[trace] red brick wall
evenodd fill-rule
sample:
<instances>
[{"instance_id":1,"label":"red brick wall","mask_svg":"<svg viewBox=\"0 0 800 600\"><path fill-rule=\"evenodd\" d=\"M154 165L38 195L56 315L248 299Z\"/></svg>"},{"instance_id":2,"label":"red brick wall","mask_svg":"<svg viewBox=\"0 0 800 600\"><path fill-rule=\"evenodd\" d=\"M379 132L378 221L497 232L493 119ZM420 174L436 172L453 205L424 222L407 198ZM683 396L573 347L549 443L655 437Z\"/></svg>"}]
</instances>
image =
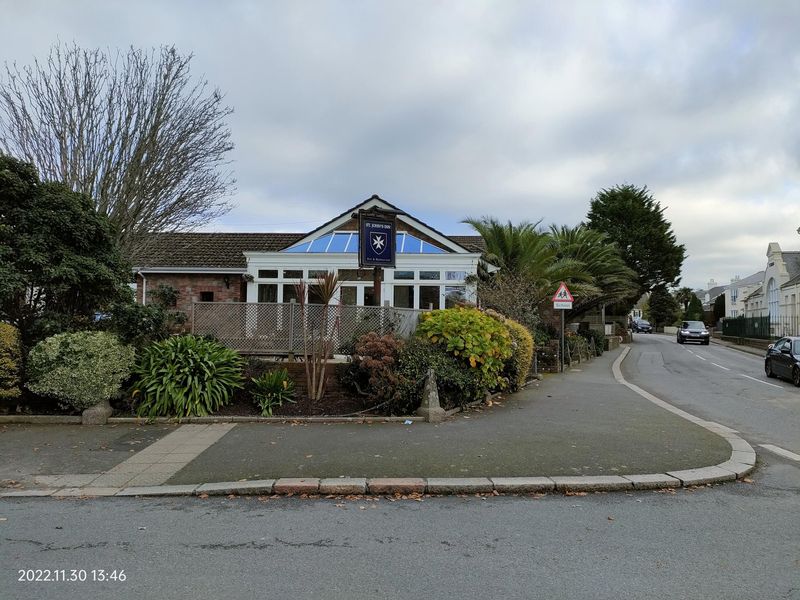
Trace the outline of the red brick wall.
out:
<instances>
[{"instance_id":1,"label":"red brick wall","mask_svg":"<svg viewBox=\"0 0 800 600\"><path fill-rule=\"evenodd\" d=\"M339 382L338 371L348 368L346 364L335 363L327 365L326 372L326 377L327 381L325 397L330 400L334 400L351 399L354 395ZM295 383L296 389L296 393L301 397L307 395L307 379L305 369L305 363L299 362L287 362L278 363L280 367L286 368L289 374Z\"/></svg>"},{"instance_id":2,"label":"red brick wall","mask_svg":"<svg viewBox=\"0 0 800 600\"><path fill-rule=\"evenodd\" d=\"M192 303L200 300L200 292L210 291L214 293L214 302L236 302L245 300L246 287L243 283L240 275L236 274L226 275L229 279L229 286L225 285L223 274L145 274L147 285L148 304L152 301L151 293L160 285L170 285L178 291L177 305L176 309L191 315ZM143 283L141 275L137 275L137 302L142 303L142 295Z\"/></svg>"}]
</instances>

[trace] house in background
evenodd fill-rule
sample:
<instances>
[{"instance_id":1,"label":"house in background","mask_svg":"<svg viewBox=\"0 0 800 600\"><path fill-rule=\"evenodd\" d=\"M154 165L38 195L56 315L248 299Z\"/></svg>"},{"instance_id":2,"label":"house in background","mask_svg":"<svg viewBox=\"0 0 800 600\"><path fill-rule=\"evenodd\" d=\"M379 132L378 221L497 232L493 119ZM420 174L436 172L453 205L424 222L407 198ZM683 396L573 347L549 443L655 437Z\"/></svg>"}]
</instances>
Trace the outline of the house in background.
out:
<instances>
[{"instance_id":1,"label":"house in background","mask_svg":"<svg viewBox=\"0 0 800 600\"><path fill-rule=\"evenodd\" d=\"M745 315L745 299L762 286L765 272L760 271L742 279L738 275L731 279L730 284L724 289L726 317L730 318Z\"/></svg>"},{"instance_id":2,"label":"house in background","mask_svg":"<svg viewBox=\"0 0 800 600\"><path fill-rule=\"evenodd\" d=\"M719 285L713 278L709 280L706 290L699 290L694 293L700 299L705 313L713 312L714 303L719 296L724 294L729 286Z\"/></svg>"},{"instance_id":3,"label":"house in background","mask_svg":"<svg viewBox=\"0 0 800 600\"><path fill-rule=\"evenodd\" d=\"M769 243L767 251L767 265L760 283L744 300L744 313L746 317L770 316L772 333L777 336L800 333L798 318L800 314L800 252L794 251L788 252L782 251L778 243Z\"/></svg>"},{"instance_id":4,"label":"house in background","mask_svg":"<svg viewBox=\"0 0 800 600\"><path fill-rule=\"evenodd\" d=\"M305 233L176 233L154 234L134 257L137 301L146 305L158 285L169 285L178 291L175 308L189 313L194 302L288 302L295 298L295 285L302 280L311 284L319 275L332 271L338 275L341 285L334 302L349 305L370 305L374 297L372 269L358 269L358 219L351 216L359 210L375 208L395 212L397 225L395 269L385 269L381 289L381 298L392 306L406 308L445 308L461 300L476 301L475 286L467 282L469 277L476 274L485 243L480 236L447 236L377 196L373 196L312 231ZM308 300L313 303L315 299L312 284Z\"/></svg>"}]
</instances>

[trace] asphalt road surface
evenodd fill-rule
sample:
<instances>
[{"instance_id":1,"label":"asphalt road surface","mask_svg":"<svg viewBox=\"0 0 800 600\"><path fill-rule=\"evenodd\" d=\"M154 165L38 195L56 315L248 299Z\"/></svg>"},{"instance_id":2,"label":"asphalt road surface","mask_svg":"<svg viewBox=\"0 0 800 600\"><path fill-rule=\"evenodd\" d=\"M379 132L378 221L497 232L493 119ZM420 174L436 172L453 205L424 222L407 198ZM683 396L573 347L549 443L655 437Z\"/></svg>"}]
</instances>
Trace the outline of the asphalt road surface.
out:
<instances>
[{"instance_id":1,"label":"asphalt road surface","mask_svg":"<svg viewBox=\"0 0 800 600\"><path fill-rule=\"evenodd\" d=\"M623 598L800 599L800 522L799 481L792 482L760 472L751 483L737 483L691 490L587 495L583 496L427 498L415 500L214 498L57 500L21 500L0 502L0 588L3 598L25 599L120 598L318 598L335 599L398 598L619 599ZM86 582L30 582L20 570L86 571ZM125 581L92 581L92 570L109 572L124 570Z\"/></svg>"},{"instance_id":2,"label":"asphalt road surface","mask_svg":"<svg viewBox=\"0 0 800 600\"><path fill-rule=\"evenodd\" d=\"M800 389L785 380L767 378L764 371L764 361L762 357L718 345L678 344L672 336L638 334L622 367L623 373L628 381L636 384L666 401L704 419L711 420L736 430L761 454L765 450L762 445L775 446L800 455Z\"/></svg>"}]
</instances>

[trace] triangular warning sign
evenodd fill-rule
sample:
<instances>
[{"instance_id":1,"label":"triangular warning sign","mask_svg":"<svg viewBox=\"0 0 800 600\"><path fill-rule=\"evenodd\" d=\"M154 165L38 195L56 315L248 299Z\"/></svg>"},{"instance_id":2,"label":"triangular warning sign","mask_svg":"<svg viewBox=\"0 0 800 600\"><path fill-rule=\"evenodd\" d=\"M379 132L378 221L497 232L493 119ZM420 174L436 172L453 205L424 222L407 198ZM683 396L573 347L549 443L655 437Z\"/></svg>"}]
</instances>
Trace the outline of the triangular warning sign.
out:
<instances>
[{"instance_id":1,"label":"triangular warning sign","mask_svg":"<svg viewBox=\"0 0 800 600\"><path fill-rule=\"evenodd\" d=\"M561 282L559 287L552 299L553 302L573 302L574 300L569 290L564 282Z\"/></svg>"}]
</instances>

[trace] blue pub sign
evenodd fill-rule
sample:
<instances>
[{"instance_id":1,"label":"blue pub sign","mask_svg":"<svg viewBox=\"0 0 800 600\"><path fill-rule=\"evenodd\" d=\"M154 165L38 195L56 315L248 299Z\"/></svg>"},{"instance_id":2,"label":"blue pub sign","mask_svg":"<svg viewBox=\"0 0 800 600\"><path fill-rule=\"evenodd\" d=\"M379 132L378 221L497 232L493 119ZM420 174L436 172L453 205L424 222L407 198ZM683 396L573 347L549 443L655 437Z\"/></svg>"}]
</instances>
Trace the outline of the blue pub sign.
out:
<instances>
[{"instance_id":1,"label":"blue pub sign","mask_svg":"<svg viewBox=\"0 0 800 600\"><path fill-rule=\"evenodd\" d=\"M394 268L395 264L396 229L394 220L365 212L359 212L360 227L359 238L359 267L371 267Z\"/></svg>"}]
</instances>

